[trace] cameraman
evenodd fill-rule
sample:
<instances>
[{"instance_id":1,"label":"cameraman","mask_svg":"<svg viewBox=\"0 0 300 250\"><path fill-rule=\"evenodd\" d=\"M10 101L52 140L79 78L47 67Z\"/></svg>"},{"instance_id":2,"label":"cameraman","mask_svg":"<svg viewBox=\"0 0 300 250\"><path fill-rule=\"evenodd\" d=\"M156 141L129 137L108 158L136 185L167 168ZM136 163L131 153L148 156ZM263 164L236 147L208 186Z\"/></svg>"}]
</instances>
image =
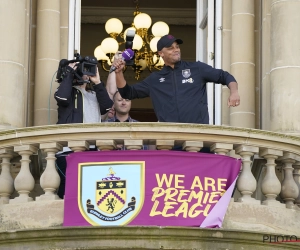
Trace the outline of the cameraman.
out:
<instances>
[{"instance_id":1,"label":"cameraman","mask_svg":"<svg viewBox=\"0 0 300 250\"><path fill-rule=\"evenodd\" d=\"M101 122L101 115L107 113L107 110L112 107L113 103L109 96L105 87L103 83L101 82L99 72L97 67L97 72L95 76L82 75L82 82L73 76L75 72L77 67L77 63L70 63L66 68L66 73L61 83L54 95L57 102L58 108L58 120L57 124L78 123L96 123Z\"/></svg>"}]
</instances>

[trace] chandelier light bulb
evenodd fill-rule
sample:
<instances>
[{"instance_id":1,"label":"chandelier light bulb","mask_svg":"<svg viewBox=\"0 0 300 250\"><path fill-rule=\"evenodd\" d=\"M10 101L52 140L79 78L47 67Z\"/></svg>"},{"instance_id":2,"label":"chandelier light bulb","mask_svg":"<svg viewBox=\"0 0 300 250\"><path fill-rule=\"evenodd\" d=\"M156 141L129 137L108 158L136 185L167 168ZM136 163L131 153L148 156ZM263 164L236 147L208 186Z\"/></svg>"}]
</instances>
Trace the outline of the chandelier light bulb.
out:
<instances>
[{"instance_id":1,"label":"chandelier light bulb","mask_svg":"<svg viewBox=\"0 0 300 250\"><path fill-rule=\"evenodd\" d=\"M144 28L149 29L152 23L151 17L147 14L145 13L141 13L137 15L136 15L134 19L134 26L138 29Z\"/></svg>"},{"instance_id":2,"label":"chandelier light bulb","mask_svg":"<svg viewBox=\"0 0 300 250\"><path fill-rule=\"evenodd\" d=\"M114 38L108 37L103 40L101 44L101 48L105 54L110 53L115 53L117 52L119 48L119 44L118 43Z\"/></svg>"},{"instance_id":3,"label":"chandelier light bulb","mask_svg":"<svg viewBox=\"0 0 300 250\"><path fill-rule=\"evenodd\" d=\"M161 37L167 34L169 34L169 27L166 23L162 21L157 21L159 22L154 23L151 30L153 35L159 37Z\"/></svg>"},{"instance_id":4,"label":"chandelier light bulb","mask_svg":"<svg viewBox=\"0 0 300 250\"><path fill-rule=\"evenodd\" d=\"M135 34L133 41L133 50L140 50L142 48L143 44L143 40L139 35Z\"/></svg>"},{"instance_id":5,"label":"chandelier light bulb","mask_svg":"<svg viewBox=\"0 0 300 250\"><path fill-rule=\"evenodd\" d=\"M109 36L103 40L99 46L94 49L94 54L98 61L100 61L103 71L110 72L106 65L111 66L115 53L120 50L119 45L131 46L135 53L135 58L134 63L132 66L134 70L136 79L139 79L141 72L148 68L151 72L152 69L160 70L164 65L164 61L160 56L158 61L157 46L158 40L163 36L170 33L168 24L162 21L158 21L152 25L152 19L148 14L144 13L135 14L139 12L137 4L136 12L134 12L134 17L132 25L123 32L123 23L117 18L110 18L105 24L105 29ZM127 38L127 36L129 30L135 32L131 32ZM133 43L131 44L133 34L135 34L133 38ZM152 34L150 34L150 29L151 27ZM129 43L126 43L127 39Z\"/></svg>"},{"instance_id":6,"label":"chandelier light bulb","mask_svg":"<svg viewBox=\"0 0 300 250\"><path fill-rule=\"evenodd\" d=\"M114 33L119 34L121 33L123 29L123 25L121 21L119 19L115 18L112 18L108 20L107 21L105 25L105 29L108 34Z\"/></svg>"},{"instance_id":7,"label":"chandelier light bulb","mask_svg":"<svg viewBox=\"0 0 300 250\"><path fill-rule=\"evenodd\" d=\"M98 60L105 60L109 61L109 59L105 54L101 48L101 45L100 45L96 47L94 51L94 55L97 59Z\"/></svg>"},{"instance_id":8,"label":"chandelier light bulb","mask_svg":"<svg viewBox=\"0 0 300 250\"><path fill-rule=\"evenodd\" d=\"M160 38L161 37L154 37L150 42L150 49L154 52L158 51L157 50L157 43Z\"/></svg>"}]
</instances>

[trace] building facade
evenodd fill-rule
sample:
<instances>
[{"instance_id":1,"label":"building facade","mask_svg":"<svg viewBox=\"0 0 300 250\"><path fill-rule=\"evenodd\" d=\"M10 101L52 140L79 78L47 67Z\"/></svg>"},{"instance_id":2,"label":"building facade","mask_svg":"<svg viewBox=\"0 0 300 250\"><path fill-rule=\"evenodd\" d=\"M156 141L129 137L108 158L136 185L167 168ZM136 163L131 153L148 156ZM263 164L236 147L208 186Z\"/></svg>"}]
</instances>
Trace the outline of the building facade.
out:
<instances>
[{"instance_id":1,"label":"building facade","mask_svg":"<svg viewBox=\"0 0 300 250\"><path fill-rule=\"evenodd\" d=\"M265 245L262 238L281 235L300 237L299 225L300 217L299 175L300 163L300 111L298 107L300 87L300 0L195 0L192 6L185 8L176 1L169 7L162 3L165 8L158 8L159 0L144 8L155 20L162 18L170 25L172 34L183 39L182 52L183 60L201 60L217 68L221 68L233 74L238 82L242 105L235 108L227 108L227 99L230 91L225 87L208 83L210 125L145 123L113 126L106 124L82 124L57 125L57 106L53 96L57 86L55 79L59 61L63 58L72 59L75 50L83 55L90 55L104 37L104 24L111 15L120 16L124 24L131 24L130 7L113 7L103 1L72 0L0 0L0 66L2 93L0 99L0 156L2 160L0 178L0 249L21 249L22 242L31 249L50 249L49 240L58 249L107 249L111 246L120 249L140 248L147 249L253 249L253 244L259 249L276 249L273 244ZM91 143L103 150L112 150L120 142L134 149L145 144L154 144L160 149L169 149L176 145L184 145L187 151L198 151L204 146L219 154L224 154L242 158L243 164L236 191L224 221L224 228L216 230L188 229L181 228L161 230L157 228L129 228L127 241L121 228L82 228L81 235L77 229L62 228L63 212L63 202L55 193L59 181L55 166L55 154L67 145L74 151L85 151ZM150 103L146 100L133 104L146 110L152 108ZM33 164L33 155L41 157L38 170ZM286 245L286 249L298 249L300 243L294 242ZM40 239L43 248L39 248L36 238ZM128 81L133 84L134 78L128 75ZM108 74L100 71L104 79ZM140 1L140 11L145 3ZM108 242L114 238L114 245ZM101 234L104 240L98 239Z\"/></svg>"}]
</instances>

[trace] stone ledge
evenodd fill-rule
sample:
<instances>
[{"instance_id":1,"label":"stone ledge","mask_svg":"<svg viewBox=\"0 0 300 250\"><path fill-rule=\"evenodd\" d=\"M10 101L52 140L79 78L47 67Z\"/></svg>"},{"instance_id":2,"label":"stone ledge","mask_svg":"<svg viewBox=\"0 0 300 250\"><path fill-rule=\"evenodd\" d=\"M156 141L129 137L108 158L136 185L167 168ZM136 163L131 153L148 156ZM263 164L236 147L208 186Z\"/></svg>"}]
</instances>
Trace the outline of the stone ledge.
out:
<instances>
[{"instance_id":1,"label":"stone ledge","mask_svg":"<svg viewBox=\"0 0 300 250\"><path fill-rule=\"evenodd\" d=\"M218 250L232 249L255 250L299 249L300 242L276 244L271 244L269 241L263 242L263 233L254 233L242 231L236 231L213 229L170 227L71 227L68 228L58 228L38 230L23 230L0 233L0 248L3 250L11 250L28 249L32 250L69 249L129 249L147 249L200 250Z\"/></svg>"},{"instance_id":2,"label":"stone ledge","mask_svg":"<svg viewBox=\"0 0 300 250\"><path fill-rule=\"evenodd\" d=\"M275 207L263 205L250 204L237 202L230 202L227 212L224 219L222 227L226 230L244 230L267 233L273 233L289 235L293 235L300 236L300 229L299 225L300 217L300 210L288 209L284 207Z\"/></svg>"}]
</instances>

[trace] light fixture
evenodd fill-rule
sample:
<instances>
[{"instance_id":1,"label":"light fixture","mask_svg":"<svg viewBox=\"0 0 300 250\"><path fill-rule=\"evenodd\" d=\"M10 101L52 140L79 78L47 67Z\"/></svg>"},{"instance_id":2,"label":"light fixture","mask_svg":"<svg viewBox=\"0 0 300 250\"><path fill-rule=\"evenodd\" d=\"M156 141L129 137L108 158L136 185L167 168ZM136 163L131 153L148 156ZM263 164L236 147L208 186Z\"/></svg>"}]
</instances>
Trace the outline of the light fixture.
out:
<instances>
[{"instance_id":1,"label":"light fixture","mask_svg":"<svg viewBox=\"0 0 300 250\"><path fill-rule=\"evenodd\" d=\"M165 22L161 21L154 23L151 29L152 34L147 34L152 23L151 17L148 14L139 12L139 7L138 0L132 0L136 5L136 9L134 13L134 19L131 27L127 28L122 34L123 24L118 18L112 18L108 20L105 25L105 30L110 36L102 41L100 45L95 48L94 53L95 56L105 71L109 71L108 65L109 67L113 60L114 55L119 49L119 45L124 44L125 42L126 34L129 29L135 29L135 35L133 41L133 49L135 53L133 68L135 73L135 78L138 80L142 71L147 68L151 73L153 69L159 70L163 67L164 63L163 59L157 54L157 41L163 36L169 33L169 26ZM123 38L121 42L117 41L118 37Z\"/></svg>"}]
</instances>

